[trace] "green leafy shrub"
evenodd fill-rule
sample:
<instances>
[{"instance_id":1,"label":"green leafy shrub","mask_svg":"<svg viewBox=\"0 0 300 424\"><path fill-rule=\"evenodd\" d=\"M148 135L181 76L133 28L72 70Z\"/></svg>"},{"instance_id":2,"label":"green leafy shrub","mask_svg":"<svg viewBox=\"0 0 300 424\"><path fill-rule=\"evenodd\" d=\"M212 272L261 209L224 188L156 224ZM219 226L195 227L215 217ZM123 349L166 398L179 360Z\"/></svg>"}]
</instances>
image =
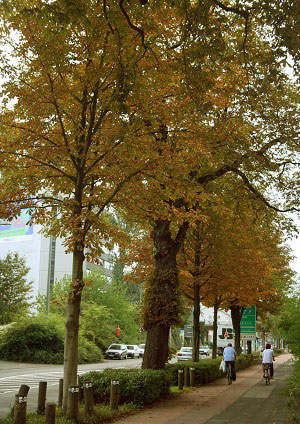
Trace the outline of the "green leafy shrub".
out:
<instances>
[{"instance_id":1,"label":"green leafy shrub","mask_svg":"<svg viewBox=\"0 0 300 424\"><path fill-rule=\"evenodd\" d=\"M173 385L178 385L178 370L186 368L195 368L195 385L204 385L222 377L224 375L223 371L219 369L222 358L217 359L203 360L199 362L186 361L184 362L178 362L174 364L168 364L166 367L166 371L170 373L171 379ZM253 356L251 355L242 355L238 356L235 364L237 371L246 368L252 364Z\"/></svg>"},{"instance_id":2,"label":"green leafy shrub","mask_svg":"<svg viewBox=\"0 0 300 424\"><path fill-rule=\"evenodd\" d=\"M103 362L104 358L102 351L91 341L87 339L81 334L80 334L79 338L78 355L78 359L79 363L88 363Z\"/></svg>"},{"instance_id":3,"label":"green leafy shrub","mask_svg":"<svg viewBox=\"0 0 300 424\"><path fill-rule=\"evenodd\" d=\"M8 328L1 338L0 351L0 359L36 363L52 363L57 364L63 362L64 341L57 332L56 328L49 321L48 326L46 326L40 323L28 320L14 325Z\"/></svg>"},{"instance_id":4,"label":"green leafy shrub","mask_svg":"<svg viewBox=\"0 0 300 424\"><path fill-rule=\"evenodd\" d=\"M253 360L254 358L252 354L245 354L238 356L236 360L236 370L238 371L246 368L253 364Z\"/></svg>"},{"instance_id":5,"label":"green leafy shrub","mask_svg":"<svg viewBox=\"0 0 300 424\"><path fill-rule=\"evenodd\" d=\"M64 319L58 315L54 314L40 315L29 318L12 325L2 332L0 339L0 359L18 361L35 363L56 364L62 364L64 355ZM84 363L99 362L103 361L103 353L94 343L88 340L80 333L79 336L79 344L78 349L79 363Z\"/></svg>"},{"instance_id":6,"label":"green leafy shrub","mask_svg":"<svg viewBox=\"0 0 300 424\"><path fill-rule=\"evenodd\" d=\"M143 405L150 404L166 396L170 393L170 381L169 374L162 370L148 370L134 369L124 370L106 369L102 372L92 372L85 374L80 377L81 382L93 382L94 398L96 403L108 403L110 399L110 394L111 380L119 380L120 404L127 403L132 403L138 405Z\"/></svg>"},{"instance_id":7,"label":"green leafy shrub","mask_svg":"<svg viewBox=\"0 0 300 424\"><path fill-rule=\"evenodd\" d=\"M178 370L186 368L186 367L191 368L195 368L195 385L203 385L213 381L218 378L222 377L223 372L219 370L220 364L220 359L211 359L209 360L205 360L198 362L186 361L182 362L178 362L174 364L168 364L166 367L166 372L170 373L171 379L173 385L178 385Z\"/></svg>"}]
</instances>

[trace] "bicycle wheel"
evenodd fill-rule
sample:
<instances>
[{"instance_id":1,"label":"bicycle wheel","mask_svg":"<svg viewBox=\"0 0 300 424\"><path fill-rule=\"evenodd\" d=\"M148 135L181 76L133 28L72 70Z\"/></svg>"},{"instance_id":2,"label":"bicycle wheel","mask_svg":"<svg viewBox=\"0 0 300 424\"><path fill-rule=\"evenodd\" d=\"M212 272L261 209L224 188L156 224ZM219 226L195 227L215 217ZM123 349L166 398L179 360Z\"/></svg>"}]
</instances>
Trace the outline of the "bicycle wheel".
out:
<instances>
[{"instance_id":1,"label":"bicycle wheel","mask_svg":"<svg viewBox=\"0 0 300 424\"><path fill-rule=\"evenodd\" d=\"M268 368L265 372L266 372L266 378L265 376L266 385L269 385L270 383L270 373Z\"/></svg>"},{"instance_id":2,"label":"bicycle wheel","mask_svg":"<svg viewBox=\"0 0 300 424\"><path fill-rule=\"evenodd\" d=\"M228 381L228 385L231 385L232 383L231 367L230 363L228 366L227 375Z\"/></svg>"}]
</instances>

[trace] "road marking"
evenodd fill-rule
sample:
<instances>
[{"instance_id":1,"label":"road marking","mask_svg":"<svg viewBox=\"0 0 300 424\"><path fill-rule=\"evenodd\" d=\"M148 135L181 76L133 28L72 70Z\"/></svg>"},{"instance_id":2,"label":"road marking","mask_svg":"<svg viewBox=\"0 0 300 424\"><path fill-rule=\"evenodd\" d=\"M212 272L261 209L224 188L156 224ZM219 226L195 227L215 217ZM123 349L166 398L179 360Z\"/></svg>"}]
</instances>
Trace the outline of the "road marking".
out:
<instances>
[{"instance_id":1,"label":"road marking","mask_svg":"<svg viewBox=\"0 0 300 424\"><path fill-rule=\"evenodd\" d=\"M47 381L47 386L59 385L59 379L63 378L63 372L49 372L47 373L41 373L27 374L5 377L0 379L0 395L6 393L14 392L18 391L21 384L25 384L33 388L39 388L39 381ZM88 371L78 371L78 375L84 374ZM98 369L94 371L99 371Z\"/></svg>"}]
</instances>

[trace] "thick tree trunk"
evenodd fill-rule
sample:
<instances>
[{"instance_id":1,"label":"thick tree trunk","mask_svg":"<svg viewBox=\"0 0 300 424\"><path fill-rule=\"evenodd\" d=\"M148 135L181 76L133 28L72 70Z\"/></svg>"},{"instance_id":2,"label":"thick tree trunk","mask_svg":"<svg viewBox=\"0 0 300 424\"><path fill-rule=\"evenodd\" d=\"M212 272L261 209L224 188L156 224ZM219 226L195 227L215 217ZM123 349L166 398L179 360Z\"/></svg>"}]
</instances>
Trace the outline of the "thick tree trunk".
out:
<instances>
[{"instance_id":1,"label":"thick tree trunk","mask_svg":"<svg viewBox=\"0 0 300 424\"><path fill-rule=\"evenodd\" d=\"M168 357L168 339L170 326L178 324L181 307L180 300L178 274L176 258L179 249L185 236L188 226L183 223L173 241L170 230L170 222L167 220L157 220L153 229L154 253L155 265L153 277L145 284L145 290L143 302L143 327L147 332L147 336L142 368L163 369Z\"/></svg>"},{"instance_id":2,"label":"thick tree trunk","mask_svg":"<svg viewBox=\"0 0 300 424\"><path fill-rule=\"evenodd\" d=\"M216 359L217 355L217 328L218 310L218 305L217 301L214 305L213 325L213 341L212 354L212 358L215 359Z\"/></svg>"},{"instance_id":3,"label":"thick tree trunk","mask_svg":"<svg viewBox=\"0 0 300 424\"><path fill-rule=\"evenodd\" d=\"M83 288L83 264L85 257L84 258L83 248L78 247L74 249L73 256L72 284L69 295L67 307L67 313L65 327L64 367L64 384L63 407L64 414L66 414L68 410L68 395L69 387L72 386L77 385L78 351L78 344L79 324L80 310L81 296Z\"/></svg>"},{"instance_id":4,"label":"thick tree trunk","mask_svg":"<svg viewBox=\"0 0 300 424\"><path fill-rule=\"evenodd\" d=\"M238 356L241 352L240 339L240 325L241 317L244 309L237 305L234 305L230 307L233 326L235 334L235 349Z\"/></svg>"},{"instance_id":5,"label":"thick tree trunk","mask_svg":"<svg viewBox=\"0 0 300 424\"><path fill-rule=\"evenodd\" d=\"M156 324L151 327L147 332L146 346L143 361L142 368L163 369L167 360L168 356L168 342L170 326L161 324Z\"/></svg>"}]
</instances>

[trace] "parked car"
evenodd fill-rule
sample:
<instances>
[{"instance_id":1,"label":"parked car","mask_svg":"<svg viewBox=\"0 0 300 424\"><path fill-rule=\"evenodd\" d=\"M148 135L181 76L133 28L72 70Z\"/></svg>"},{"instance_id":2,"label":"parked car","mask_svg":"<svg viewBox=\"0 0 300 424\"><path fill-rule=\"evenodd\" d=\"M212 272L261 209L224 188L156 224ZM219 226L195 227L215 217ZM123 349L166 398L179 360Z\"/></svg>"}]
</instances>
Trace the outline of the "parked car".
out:
<instances>
[{"instance_id":1,"label":"parked car","mask_svg":"<svg viewBox=\"0 0 300 424\"><path fill-rule=\"evenodd\" d=\"M111 344L107 350L106 349L105 355L107 359L127 359L127 354L128 350L126 345L124 344Z\"/></svg>"},{"instance_id":2,"label":"parked car","mask_svg":"<svg viewBox=\"0 0 300 424\"><path fill-rule=\"evenodd\" d=\"M141 344L138 346L140 351L139 352L139 357L143 357L144 355L145 344Z\"/></svg>"},{"instance_id":3,"label":"parked car","mask_svg":"<svg viewBox=\"0 0 300 424\"><path fill-rule=\"evenodd\" d=\"M136 345L126 345L127 347L127 357L129 358L133 358L134 360L135 356L137 359L140 355L140 350L138 346Z\"/></svg>"},{"instance_id":4,"label":"parked car","mask_svg":"<svg viewBox=\"0 0 300 424\"><path fill-rule=\"evenodd\" d=\"M192 360L192 347L182 347L178 353L177 351L177 358L176 356L177 361Z\"/></svg>"},{"instance_id":5,"label":"parked car","mask_svg":"<svg viewBox=\"0 0 300 424\"><path fill-rule=\"evenodd\" d=\"M200 355L210 356L208 355L210 355L210 350L208 346L200 346L200 350L199 348Z\"/></svg>"}]
</instances>

